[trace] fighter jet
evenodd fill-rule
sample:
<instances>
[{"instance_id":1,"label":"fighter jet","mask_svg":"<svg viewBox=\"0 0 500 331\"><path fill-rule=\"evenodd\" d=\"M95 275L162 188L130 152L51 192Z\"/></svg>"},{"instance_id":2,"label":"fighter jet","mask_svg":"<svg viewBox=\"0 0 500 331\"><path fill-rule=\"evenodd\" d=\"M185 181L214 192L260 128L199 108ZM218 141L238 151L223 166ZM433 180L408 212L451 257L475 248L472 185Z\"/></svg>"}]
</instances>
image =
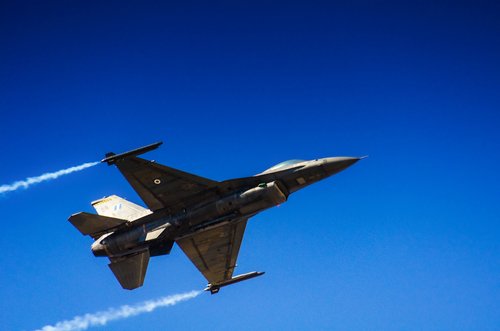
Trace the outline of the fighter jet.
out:
<instances>
[{"instance_id":1,"label":"fighter jet","mask_svg":"<svg viewBox=\"0 0 500 331\"><path fill-rule=\"evenodd\" d=\"M91 202L99 215L82 212L72 215L68 220L84 235L89 235L96 241L90 246L95 257L106 257L110 259L109 267L123 288L131 290L142 286L150 257L169 254L174 244L178 245L208 281L207 290L214 294L225 286L262 275L256 271L233 277L240 246L248 220L262 211L286 202L289 195L309 185L342 171L362 158L355 157L331 157L312 160L291 160L280 163L254 176L220 181L205 178L137 157L143 153L157 148L163 143L159 142L121 154L108 153L101 162L116 166L147 206L147 209L115 195Z\"/></svg>"}]
</instances>

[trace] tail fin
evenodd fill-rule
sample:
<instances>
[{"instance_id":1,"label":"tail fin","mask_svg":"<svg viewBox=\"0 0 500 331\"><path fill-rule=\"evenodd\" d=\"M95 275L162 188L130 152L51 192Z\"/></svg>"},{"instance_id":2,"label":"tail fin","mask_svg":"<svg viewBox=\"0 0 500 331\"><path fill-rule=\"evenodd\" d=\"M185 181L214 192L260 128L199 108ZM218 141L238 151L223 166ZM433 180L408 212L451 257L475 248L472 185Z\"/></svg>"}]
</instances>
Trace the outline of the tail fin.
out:
<instances>
[{"instance_id":1,"label":"tail fin","mask_svg":"<svg viewBox=\"0 0 500 331\"><path fill-rule=\"evenodd\" d=\"M98 200L92 202L92 205L96 210L99 215L116 218L124 219L129 221L133 221L152 213L150 210L133 203L115 195L114 195Z\"/></svg>"}]
</instances>

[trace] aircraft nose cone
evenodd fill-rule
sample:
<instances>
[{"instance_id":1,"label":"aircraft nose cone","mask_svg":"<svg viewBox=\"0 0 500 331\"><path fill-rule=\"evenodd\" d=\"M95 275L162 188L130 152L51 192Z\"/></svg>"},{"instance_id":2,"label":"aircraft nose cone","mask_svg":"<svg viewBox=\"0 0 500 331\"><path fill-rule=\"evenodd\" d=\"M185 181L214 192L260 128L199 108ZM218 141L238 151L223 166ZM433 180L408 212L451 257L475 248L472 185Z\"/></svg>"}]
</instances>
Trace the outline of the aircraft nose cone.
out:
<instances>
[{"instance_id":1,"label":"aircraft nose cone","mask_svg":"<svg viewBox=\"0 0 500 331\"><path fill-rule=\"evenodd\" d=\"M324 167L328 174L332 175L346 169L361 159L363 159L359 157L331 157L325 159Z\"/></svg>"}]
</instances>

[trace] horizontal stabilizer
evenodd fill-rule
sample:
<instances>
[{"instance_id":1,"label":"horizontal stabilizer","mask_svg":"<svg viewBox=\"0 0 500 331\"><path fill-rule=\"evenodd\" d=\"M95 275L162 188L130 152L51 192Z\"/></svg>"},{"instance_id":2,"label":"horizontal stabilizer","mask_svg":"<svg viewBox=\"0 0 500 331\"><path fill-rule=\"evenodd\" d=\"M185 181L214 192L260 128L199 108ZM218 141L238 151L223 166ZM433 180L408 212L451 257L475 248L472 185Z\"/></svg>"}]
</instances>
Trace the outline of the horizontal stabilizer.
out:
<instances>
[{"instance_id":1,"label":"horizontal stabilizer","mask_svg":"<svg viewBox=\"0 0 500 331\"><path fill-rule=\"evenodd\" d=\"M111 165L122 159L132 156L136 156L155 149L159 147L162 143L163 142L156 142L158 143L151 144L137 149L119 154L115 154L111 152L106 154L105 156L107 156L102 160L101 161L102 163L106 163L109 165Z\"/></svg>"},{"instance_id":2,"label":"horizontal stabilizer","mask_svg":"<svg viewBox=\"0 0 500 331\"><path fill-rule=\"evenodd\" d=\"M84 235L89 235L96 239L100 237L104 233L109 232L115 228L127 222L126 220L115 218L92 214L84 212L80 212L71 216L68 220Z\"/></svg>"},{"instance_id":3,"label":"horizontal stabilizer","mask_svg":"<svg viewBox=\"0 0 500 331\"><path fill-rule=\"evenodd\" d=\"M145 276L150 256L148 249L138 254L118 260L113 261L108 265L121 285L125 289L131 290L142 286L144 281Z\"/></svg>"}]
</instances>

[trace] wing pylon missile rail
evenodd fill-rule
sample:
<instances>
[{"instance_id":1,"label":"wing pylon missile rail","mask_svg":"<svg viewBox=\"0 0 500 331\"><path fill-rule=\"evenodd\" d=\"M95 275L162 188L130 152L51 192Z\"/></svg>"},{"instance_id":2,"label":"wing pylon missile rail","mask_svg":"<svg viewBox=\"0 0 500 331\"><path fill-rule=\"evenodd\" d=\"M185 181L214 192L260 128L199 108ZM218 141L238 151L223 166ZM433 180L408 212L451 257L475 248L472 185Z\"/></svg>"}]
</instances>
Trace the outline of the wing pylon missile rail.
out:
<instances>
[{"instance_id":1,"label":"wing pylon missile rail","mask_svg":"<svg viewBox=\"0 0 500 331\"><path fill-rule=\"evenodd\" d=\"M106 157L99 162L106 163L109 165L112 165L118 161L125 158L132 156L136 156L158 148L162 143L161 141L137 149L119 154L117 154L110 152L105 155Z\"/></svg>"},{"instance_id":2,"label":"wing pylon missile rail","mask_svg":"<svg viewBox=\"0 0 500 331\"><path fill-rule=\"evenodd\" d=\"M212 293L210 294L215 294L219 292L220 288L237 283L243 281L263 275L266 272L262 272L254 271L248 273L239 275L232 278L224 282L223 282L216 284L208 284L208 286L203 290L205 291L209 291Z\"/></svg>"}]
</instances>

